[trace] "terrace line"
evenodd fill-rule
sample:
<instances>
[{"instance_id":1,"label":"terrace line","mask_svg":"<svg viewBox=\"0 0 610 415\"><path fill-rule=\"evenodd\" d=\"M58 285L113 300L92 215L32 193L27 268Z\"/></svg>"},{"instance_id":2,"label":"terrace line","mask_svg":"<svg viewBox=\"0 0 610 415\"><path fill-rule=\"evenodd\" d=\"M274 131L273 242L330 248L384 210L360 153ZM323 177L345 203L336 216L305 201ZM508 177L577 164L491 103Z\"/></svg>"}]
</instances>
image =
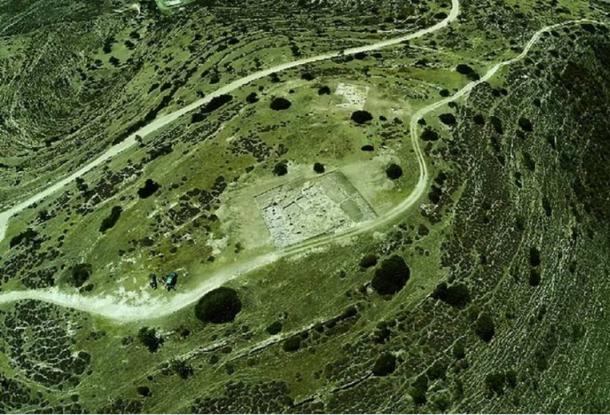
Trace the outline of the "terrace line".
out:
<instances>
[{"instance_id":1,"label":"terrace line","mask_svg":"<svg viewBox=\"0 0 610 415\"><path fill-rule=\"evenodd\" d=\"M102 154L73 173L11 208L0 213L0 242L4 239L9 222L12 216L18 214L33 204L51 195L84 174L120 153L130 148L136 144L136 136L144 137L171 123L180 117L210 102L212 99L231 92L254 81L282 71L312 63L331 59L336 57L377 50L429 34L445 27L451 22L456 19L459 13L459 0L452 0L452 8L450 14L442 21L428 28L420 30L411 34L378 42L373 44L347 49L343 51L335 51L278 65L274 67L259 71L231 82L206 96L176 111L158 118L129 136L122 142L110 147Z\"/></svg>"}]
</instances>

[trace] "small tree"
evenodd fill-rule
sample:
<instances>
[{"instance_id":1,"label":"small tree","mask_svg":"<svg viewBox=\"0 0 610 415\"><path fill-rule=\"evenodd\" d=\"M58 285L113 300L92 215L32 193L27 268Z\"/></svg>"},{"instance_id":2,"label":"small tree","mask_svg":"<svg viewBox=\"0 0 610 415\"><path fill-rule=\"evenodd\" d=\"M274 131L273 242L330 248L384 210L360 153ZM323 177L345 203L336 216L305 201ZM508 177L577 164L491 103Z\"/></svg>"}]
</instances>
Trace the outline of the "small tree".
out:
<instances>
[{"instance_id":1,"label":"small tree","mask_svg":"<svg viewBox=\"0 0 610 415\"><path fill-rule=\"evenodd\" d=\"M194 370L186 361L179 359L173 359L171 362L171 367L178 376L183 379L186 379L190 377L194 374Z\"/></svg>"},{"instance_id":2,"label":"small tree","mask_svg":"<svg viewBox=\"0 0 610 415\"><path fill-rule=\"evenodd\" d=\"M275 165L273 171L276 176L283 176L287 174L288 172L287 164L284 162L280 162Z\"/></svg>"},{"instance_id":3,"label":"small tree","mask_svg":"<svg viewBox=\"0 0 610 415\"><path fill-rule=\"evenodd\" d=\"M380 266L376 271L371 283L373 288L381 295L391 295L396 293L402 289L410 277L410 270L403 258L397 255L395 255L383 261Z\"/></svg>"},{"instance_id":4,"label":"small tree","mask_svg":"<svg viewBox=\"0 0 610 415\"><path fill-rule=\"evenodd\" d=\"M394 163L391 163L386 169L386 174L388 178L392 180L396 180L402 176L403 172L402 168L398 165Z\"/></svg>"},{"instance_id":5,"label":"small tree","mask_svg":"<svg viewBox=\"0 0 610 415\"><path fill-rule=\"evenodd\" d=\"M195 313L197 318L204 322L219 324L233 321L242 308L242 304L236 291L227 287L220 287L205 294L199 301L195 307Z\"/></svg>"},{"instance_id":6,"label":"small tree","mask_svg":"<svg viewBox=\"0 0 610 415\"><path fill-rule=\"evenodd\" d=\"M77 264L72 267L71 274L71 281L72 285L76 287L81 287L89 278L92 272L92 268L91 264L81 263L82 264Z\"/></svg>"},{"instance_id":7,"label":"small tree","mask_svg":"<svg viewBox=\"0 0 610 415\"><path fill-rule=\"evenodd\" d=\"M313 169L316 173L321 174L325 172L325 168L324 165L318 162L317 162L313 164Z\"/></svg>"},{"instance_id":8,"label":"small tree","mask_svg":"<svg viewBox=\"0 0 610 415\"><path fill-rule=\"evenodd\" d=\"M386 376L394 372L396 368L396 359L394 355L390 353L386 352L378 357L372 369L372 373L376 376Z\"/></svg>"},{"instance_id":9,"label":"small tree","mask_svg":"<svg viewBox=\"0 0 610 415\"><path fill-rule=\"evenodd\" d=\"M138 338L141 343L148 348L149 352L153 353L157 351L164 341L162 337L157 335L156 329L146 327L142 327L138 333Z\"/></svg>"}]
</instances>

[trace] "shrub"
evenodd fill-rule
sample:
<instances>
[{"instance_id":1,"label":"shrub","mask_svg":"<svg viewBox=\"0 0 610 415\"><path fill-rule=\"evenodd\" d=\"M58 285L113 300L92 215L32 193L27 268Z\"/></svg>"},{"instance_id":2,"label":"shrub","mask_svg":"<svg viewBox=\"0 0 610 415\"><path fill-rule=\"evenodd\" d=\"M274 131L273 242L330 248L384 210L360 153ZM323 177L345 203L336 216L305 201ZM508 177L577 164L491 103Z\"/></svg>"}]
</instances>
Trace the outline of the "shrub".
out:
<instances>
[{"instance_id":1,"label":"shrub","mask_svg":"<svg viewBox=\"0 0 610 415\"><path fill-rule=\"evenodd\" d=\"M403 171L401 167L395 163L391 163L386 169L386 174L389 179L394 180L398 179L399 178L403 175Z\"/></svg>"},{"instance_id":2,"label":"shrub","mask_svg":"<svg viewBox=\"0 0 610 415\"><path fill-rule=\"evenodd\" d=\"M445 379L448 366L446 363L441 360L437 360L426 370L426 374L429 380Z\"/></svg>"},{"instance_id":3,"label":"shrub","mask_svg":"<svg viewBox=\"0 0 610 415\"><path fill-rule=\"evenodd\" d=\"M148 397L151 396L151 391L149 387L145 386L138 386L137 388L137 392L140 396L144 397Z\"/></svg>"},{"instance_id":4,"label":"shrub","mask_svg":"<svg viewBox=\"0 0 610 415\"><path fill-rule=\"evenodd\" d=\"M138 338L142 344L148 348L149 352L153 353L157 351L164 340L161 336L157 336L156 330L154 328L142 327L138 333Z\"/></svg>"},{"instance_id":5,"label":"shrub","mask_svg":"<svg viewBox=\"0 0 610 415\"><path fill-rule=\"evenodd\" d=\"M498 134L502 135L504 131L503 130L502 122L498 117L494 116L490 116L490 121L494 129Z\"/></svg>"},{"instance_id":6,"label":"shrub","mask_svg":"<svg viewBox=\"0 0 610 415\"><path fill-rule=\"evenodd\" d=\"M173 359L171 362L171 367L176 374L182 379L186 379L192 376L194 373L192 366L191 366L183 360L179 359Z\"/></svg>"},{"instance_id":7,"label":"shrub","mask_svg":"<svg viewBox=\"0 0 610 415\"><path fill-rule=\"evenodd\" d=\"M280 97L273 99L270 105L270 108L275 111L279 111L288 109L291 105L290 101L284 98Z\"/></svg>"},{"instance_id":8,"label":"shrub","mask_svg":"<svg viewBox=\"0 0 610 415\"><path fill-rule=\"evenodd\" d=\"M396 359L394 355L390 353L386 352L378 357L374 364L372 369L372 373L376 376L386 376L394 372L396 368Z\"/></svg>"},{"instance_id":9,"label":"shrub","mask_svg":"<svg viewBox=\"0 0 610 415\"><path fill-rule=\"evenodd\" d=\"M386 322L382 321L377 326L371 338L374 342L378 344L385 344L389 340L392 335L392 331L391 330Z\"/></svg>"},{"instance_id":10,"label":"shrub","mask_svg":"<svg viewBox=\"0 0 610 415\"><path fill-rule=\"evenodd\" d=\"M70 281L73 286L77 287L81 287L89 278L92 272L92 268L91 264L81 263L82 264L77 264L72 267L71 272L71 277Z\"/></svg>"},{"instance_id":11,"label":"shrub","mask_svg":"<svg viewBox=\"0 0 610 415\"><path fill-rule=\"evenodd\" d=\"M351 116L351 120L357 123L358 124L363 124L369 122L373 120L373 116L367 111L361 110L357 110L359 111L354 111Z\"/></svg>"},{"instance_id":12,"label":"shrub","mask_svg":"<svg viewBox=\"0 0 610 415\"><path fill-rule=\"evenodd\" d=\"M28 244L34 241L39 234L31 228L27 228L26 230L15 236L10 240L9 244L10 248L12 248L22 243Z\"/></svg>"},{"instance_id":13,"label":"shrub","mask_svg":"<svg viewBox=\"0 0 610 415\"><path fill-rule=\"evenodd\" d=\"M495 334L495 328L493 320L491 316L486 313L482 313L479 317L475 323L474 328L475 334L482 340L488 344L492 339Z\"/></svg>"},{"instance_id":14,"label":"shrub","mask_svg":"<svg viewBox=\"0 0 610 415\"><path fill-rule=\"evenodd\" d=\"M199 301L195 307L195 314L197 318L204 322L219 324L233 321L242 308L242 304L236 291L230 288L224 287L220 287L205 294Z\"/></svg>"},{"instance_id":15,"label":"shrub","mask_svg":"<svg viewBox=\"0 0 610 415\"><path fill-rule=\"evenodd\" d=\"M380 295L393 295L402 289L410 277L410 270L403 258L397 255L395 255L383 261L380 266L376 271L373 279L372 280L372 286Z\"/></svg>"},{"instance_id":16,"label":"shrub","mask_svg":"<svg viewBox=\"0 0 610 415\"><path fill-rule=\"evenodd\" d=\"M533 126L530 120L526 118L522 117L518 119L518 124L521 129L526 132L532 132L533 130Z\"/></svg>"},{"instance_id":17,"label":"shrub","mask_svg":"<svg viewBox=\"0 0 610 415\"><path fill-rule=\"evenodd\" d=\"M466 64L458 64L456 67L456 71L461 74L465 75L471 80L475 81L480 79L479 75L475 72L473 68Z\"/></svg>"},{"instance_id":18,"label":"shrub","mask_svg":"<svg viewBox=\"0 0 610 415\"><path fill-rule=\"evenodd\" d=\"M437 205L440 201L442 196L442 189L435 185L432 185L431 188L430 192L428 193L428 197L431 202Z\"/></svg>"},{"instance_id":19,"label":"shrub","mask_svg":"<svg viewBox=\"0 0 610 415\"><path fill-rule=\"evenodd\" d=\"M536 287L540 284L541 280L540 272L536 269L532 269L531 268L528 283L529 281L530 286L535 287Z\"/></svg>"},{"instance_id":20,"label":"shrub","mask_svg":"<svg viewBox=\"0 0 610 415\"><path fill-rule=\"evenodd\" d=\"M295 352L300 349L301 343L301 337L297 335L295 335L285 340L283 344L283 350L289 352Z\"/></svg>"},{"instance_id":21,"label":"shrub","mask_svg":"<svg viewBox=\"0 0 610 415\"><path fill-rule=\"evenodd\" d=\"M422 223L418 227L418 231L417 231L419 236L423 237L427 236L430 232L430 231L426 225Z\"/></svg>"},{"instance_id":22,"label":"shrub","mask_svg":"<svg viewBox=\"0 0 610 415\"><path fill-rule=\"evenodd\" d=\"M414 404L418 406L424 405L427 401L426 394L428 387L428 381L425 375L420 375L412 384L408 391L413 400Z\"/></svg>"},{"instance_id":23,"label":"shrub","mask_svg":"<svg viewBox=\"0 0 610 415\"><path fill-rule=\"evenodd\" d=\"M259 99L256 92L251 92L246 98L246 102L250 104L253 104L259 101Z\"/></svg>"},{"instance_id":24,"label":"shrub","mask_svg":"<svg viewBox=\"0 0 610 415\"><path fill-rule=\"evenodd\" d=\"M529 260L530 264L532 267L536 267L540 265L541 261L540 256L540 251L535 247L531 247L529 253Z\"/></svg>"},{"instance_id":25,"label":"shrub","mask_svg":"<svg viewBox=\"0 0 610 415\"><path fill-rule=\"evenodd\" d=\"M280 321L276 321L272 323L266 328L267 333L268 333L271 335L275 335L279 333L282 329L283 327L281 322Z\"/></svg>"},{"instance_id":26,"label":"shrub","mask_svg":"<svg viewBox=\"0 0 610 415\"><path fill-rule=\"evenodd\" d=\"M157 191L160 187L160 185L152 180L153 179L147 179L143 188L138 189L138 194L140 198L145 199L149 197Z\"/></svg>"},{"instance_id":27,"label":"shrub","mask_svg":"<svg viewBox=\"0 0 610 415\"><path fill-rule=\"evenodd\" d=\"M275 165L273 171L276 176L283 176L287 174L288 173L288 169L286 163L284 162L280 162Z\"/></svg>"},{"instance_id":28,"label":"shrub","mask_svg":"<svg viewBox=\"0 0 610 415\"><path fill-rule=\"evenodd\" d=\"M485 380L485 384L488 390L498 395L503 394L506 380L504 373L498 372L494 372L496 373L491 373L486 376Z\"/></svg>"},{"instance_id":29,"label":"shrub","mask_svg":"<svg viewBox=\"0 0 610 415\"><path fill-rule=\"evenodd\" d=\"M465 356L465 345L463 340L458 340L454 345L452 351L453 356L457 359L463 359Z\"/></svg>"},{"instance_id":30,"label":"shrub","mask_svg":"<svg viewBox=\"0 0 610 415\"><path fill-rule=\"evenodd\" d=\"M420 136L420 138L424 141L437 141L439 138L438 134L433 130L430 128L425 128Z\"/></svg>"},{"instance_id":31,"label":"shrub","mask_svg":"<svg viewBox=\"0 0 610 415\"><path fill-rule=\"evenodd\" d=\"M223 94L212 98L200 111L205 114L210 113L218 109L229 102L234 98L228 94Z\"/></svg>"},{"instance_id":32,"label":"shrub","mask_svg":"<svg viewBox=\"0 0 610 415\"><path fill-rule=\"evenodd\" d=\"M102 233L104 233L115 225L119 219L123 211L122 207L116 206L111 209L110 215L103 219L102 223L101 223L99 231Z\"/></svg>"},{"instance_id":33,"label":"shrub","mask_svg":"<svg viewBox=\"0 0 610 415\"><path fill-rule=\"evenodd\" d=\"M484 126L485 124L485 119L483 115L481 114L476 114L473 118L474 123L480 126Z\"/></svg>"},{"instance_id":34,"label":"shrub","mask_svg":"<svg viewBox=\"0 0 610 415\"><path fill-rule=\"evenodd\" d=\"M361 150L366 152L370 152L374 151L374 146L369 144L368 144L361 147Z\"/></svg>"},{"instance_id":35,"label":"shrub","mask_svg":"<svg viewBox=\"0 0 610 415\"><path fill-rule=\"evenodd\" d=\"M316 162L315 164L314 162L313 169L315 173L321 174L325 172L325 168L324 165L318 162Z\"/></svg>"},{"instance_id":36,"label":"shrub","mask_svg":"<svg viewBox=\"0 0 610 415\"><path fill-rule=\"evenodd\" d=\"M468 288L463 284L456 284L449 287L443 282L437 286L432 294L432 297L438 300L440 300L454 307L461 309L465 307L470 301L470 296Z\"/></svg>"},{"instance_id":37,"label":"shrub","mask_svg":"<svg viewBox=\"0 0 610 415\"><path fill-rule=\"evenodd\" d=\"M515 388L517 385L517 375L515 371L511 369L511 370L506 371L505 376L507 386L511 388Z\"/></svg>"},{"instance_id":38,"label":"shrub","mask_svg":"<svg viewBox=\"0 0 610 415\"><path fill-rule=\"evenodd\" d=\"M456 71L461 74L466 75L467 75L473 72L473 70L469 65L465 64L458 64L456 67Z\"/></svg>"},{"instance_id":39,"label":"shrub","mask_svg":"<svg viewBox=\"0 0 610 415\"><path fill-rule=\"evenodd\" d=\"M440 121L446 125L451 126L455 126L457 122L457 121L454 115L450 113L444 113L439 116Z\"/></svg>"},{"instance_id":40,"label":"shrub","mask_svg":"<svg viewBox=\"0 0 610 415\"><path fill-rule=\"evenodd\" d=\"M370 254L366 255L361 259L359 263L360 267L365 268L369 268L374 266L377 264L378 260L377 256L373 254Z\"/></svg>"},{"instance_id":41,"label":"shrub","mask_svg":"<svg viewBox=\"0 0 610 415\"><path fill-rule=\"evenodd\" d=\"M329 87L327 86L321 86L318 91L318 95L330 95L331 93L331 91Z\"/></svg>"}]
</instances>

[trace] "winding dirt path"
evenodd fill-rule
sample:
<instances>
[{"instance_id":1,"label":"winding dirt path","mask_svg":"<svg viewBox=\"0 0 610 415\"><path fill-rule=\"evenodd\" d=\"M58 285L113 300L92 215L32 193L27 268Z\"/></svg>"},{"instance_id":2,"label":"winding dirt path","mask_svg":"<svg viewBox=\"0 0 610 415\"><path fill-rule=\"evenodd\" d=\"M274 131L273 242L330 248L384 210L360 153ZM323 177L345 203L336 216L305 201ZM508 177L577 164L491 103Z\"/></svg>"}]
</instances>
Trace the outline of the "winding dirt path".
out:
<instances>
[{"instance_id":1,"label":"winding dirt path","mask_svg":"<svg viewBox=\"0 0 610 415\"><path fill-rule=\"evenodd\" d=\"M312 63L331 59L340 56L373 51L402 43L434 32L444 28L450 23L456 19L459 13L459 0L452 0L452 8L449 15L443 20L432 26L407 35L389 39L368 45L348 49L341 51L335 51L282 64L257 72L231 82L206 96L176 111L158 118L126 138L124 141L108 148L105 152L76 171L53 184L44 190L7 210L0 213L0 242L4 239L9 222L11 218L33 204L51 195L84 174L120 153L136 145L136 136L144 137L169 124L184 115L208 103L214 98L230 93L252 82L289 69Z\"/></svg>"},{"instance_id":2,"label":"winding dirt path","mask_svg":"<svg viewBox=\"0 0 610 415\"><path fill-rule=\"evenodd\" d=\"M213 274L198 286L185 293L178 293L169 298L159 298L138 304L118 301L114 296L83 296L79 294L63 292L56 288L41 290L28 290L8 292L0 294L0 304L24 300L38 300L98 315L119 322L127 322L159 318L173 313L194 303L205 293L245 274L270 264L282 258L305 254L332 242L339 242L393 222L418 201L424 193L427 187L429 175L423 152L420 146L417 120L451 102L466 96L477 86L493 77L500 69L523 59L544 33L564 26L587 22L599 24L606 24L586 19L581 19L543 27L533 35L518 56L494 65L477 81L470 82L453 95L431 104L419 110L412 116L410 124L410 138L417 155L420 171L419 181L409 196L383 216L361 224L340 234L329 235L306 243L267 254L240 263L232 264ZM298 65L293 63L267 70L262 75L255 74L222 88L215 96L229 92L257 78ZM199 101L184 109L179 115L171 114L165 117L177 117L206 102ZM452 18L442 26L435 28L438 30L456 17L458 12L458 0L453 0ZM383 41L383 47L404 41L407 36L397 40ZM354 53L365 50L374 50L374 44L366 47L354 49L347 53ZM325 58L316 57L298 61L300 65ZM163 121L158 128L172 121ZM425 29L424 34L435 30ZM337 55L328 54L323 56L332 57ZM414 34L407 38L418 37ZM110 157L105 154L99 157Z\"/></svg>"}]
</instances>

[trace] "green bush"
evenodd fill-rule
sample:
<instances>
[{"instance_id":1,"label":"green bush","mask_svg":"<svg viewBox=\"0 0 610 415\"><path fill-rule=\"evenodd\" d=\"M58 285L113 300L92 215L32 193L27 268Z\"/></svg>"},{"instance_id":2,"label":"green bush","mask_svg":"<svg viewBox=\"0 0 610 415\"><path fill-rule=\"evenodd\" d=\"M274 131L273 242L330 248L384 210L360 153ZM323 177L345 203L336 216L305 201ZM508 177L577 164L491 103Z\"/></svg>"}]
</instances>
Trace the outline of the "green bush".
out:
<instances>
[{"instance_id":1,"label":"green bush","mask_svg":"<svg viewBox=\"0 0 610 415\"><path fill-rule=\"evenodd\" d=\"M71 272L71 277L70 281L72 285L78 288L82 286L89 278L92 272L92 268L91 264L81 263L82 264L77 264L72 267Z\"/></svg>"},{"instance_id":2,"label":"green bush","mask_svg":"<svg viewBox=\"0 0 610 415\"><path fill-rule=\"evenodd\" d=\"M382 353L376 360L372 369L372 373L376 376L386 376L394 372L396 368L396 359L394 355L387 352Z\"/></svg>"},{"instance_id":3,"label":"green bush","mask_svg":"<svg viewBox=\"0 0 610 415\"><path fill-rule=\"evenodd\" d=\"M364 268L368 268L372 267L376 265L378 260L377 256L373 254L370 254L366 255L361 259L359 263L360 267Z\"/></svg>"},{"instance_id":4,"label":"green bush","mask_svg":"<svg viewBox=\"0 0 610 415\"><path fill-rule=\"evenodd\" d=\"M380 295L391 295L396 293L404 287L410 277L410 270L403 258L397 255L395 255L385 260L384 260L376 271L373 279L372 280L372 286Z\"/></svg>"},{"instance_id":5,"label":"green bush","mask_svg":"<svg viewBox=\"0 0 610 415\"><path fill-rule=\"evenodd\" d=\"M358 124L363 124L369 122L373 120L373 117L371 113L367 111L362 110L358 110L353 112L351 117L352 121L353 121Z\"/></svg>"},{"instance_id":6,"label":"green bush","mask_svg":"<svg viewBox=\"0 0 610 415\"><path fill-rule=\"evenodd\" d=\"M402 168L398 165L394 163L391 163L386 169L386 174L388 178L392 180L396 180L402 176L403 172Z\"/></svg>"},{"instance_id":7,"label":"green bush","mask_svg":"<svg viewBox=\"0 0 610 415\"><path fill-rule=\"evenodd\" d=\"M531 287L537 287L539 284L540 286L541 278L540 272L536 269L531 269L528 281Z\"/></svg>"},{"instance_id":8,"label":"green bush","mask_svg":"<svg viewBox=\"0 0 610 415\"><path fill-rule=\"evenodd\" d=\"M120 217L123 211L122 207L118 206L114 206L109 214L110 215L103 219L99 231L104 234L107 230L112 228L116 224Z\"/></svg>"},{"instance_id":9,"label":"green bush","mask_svg":"<svg viewBox=\"0 0 610 415\"><path fill-rule=\"evenodd\" d=\"M491 341L495 334L495 326L492 317L487 313L482 313L479 317L475 323L474 328L475 334L482 340L487 343Z\"/></svg>"},{"instance_id":10,"label":"green bush","mask_svg":"<svg viewBox=\"0 0 610 415\"><path fill-rule=\"evenodd\" d=\"M280 162L275 165L273 171L276 176L283 176L287 174L288 173L288 169L286 163L284 162Z\"/></svg>"},{"instance_id":11,"label":"green bush","mask_svg":"<svg viewBox=\"0 0 610 415\"><path fill-rule=\"evenodd\" d=\"M282 329L282 324L280 321L276 321L272 323L266 328L267 333L271 334L269 335L274 335L279 333Z\"/></svg>"},{"instance_id":12,"label":"green bush","mask_svg":"<svg viewBox=\"0 0 610 415\"><path fill-rule=\"evenodd\" d=\"M506 379L504 373L498 372L494 372L496 373L491 373L486 376L485 380L485 384L488 390L498 395L504 394L504 390Z\"/></svg>"},{"instance_id":13,"label":"green bush","mask_svg":"<svg viewBox=\"0 0 610 415\"><path fill-rule=\"evenodd\" d=\"M241 310L242 304L236 291L230 288L224 287L220 287L205 294L199 301L195 307L195 315L200 321L216 324L220 324L230 322L234 320L236 316Z\"/></svg>"},{"instance_id":14,"label":"green bush","mask_svg":"<svg viewBox=\"0 0 610 415\"><path fill-rule=\"evenodd\" d=\"M452 113L444 113L440 115L439 116L439 120L443 123L448 126L455 126L457 122L457 121L455 117Z\"/></svg>"},{"instance_id":15,"label":"green bush","mask_svg":"<svg viewBox=\"0 0 610 415\"><path fill-rule=\"evenodd\" d=\"M448 287L446 283L443 282L436 287L432 294L432 297L438 300L440 300L454 307L461 309L465 307L470 301L470 294L468 288L463 284L456 284Z\"/></svg>"},{"instance_id":16,"label":"green bush","mask_svg":"<svg viewBox=\"0 0 610 415\"><path fill-rule=\"evenodd\" d=\"M154 328L142 327L138 333L138 338L141 343L148 348L149 352L153 353L156 352L164 341L164 339L160 336L158 336L156 331Z\"/></svg>"},{"instance_id":17,"label":"green bush","mask_svg":"<svg viewBox=\"0 0 610 415\"><path fill-rule=\"evenodd\" d=\"M280 97L278 97L273 100L270 105L270 108L275 111L279 111L288 109L291 105L290 101L284 98Z\"/></svg>"},{"instance_id":18,"label":"green bush","mask_svg":"<svg viewBox=\"0 0 610 415\"><path fill-rule=\"evenodd\" d=\"M530 249L529 258L530 266L535 267L539 266L541 262L540 253L540 252L537 247L531 247Z\"/></svg>"},{"instance_id":19,"label":"green bush","mask_svg":"<svg viewBox=\"0 0 610 415\"><path fill-rule=\"evenodd\" d=\"M426 395L428 387L428 381L425 375L420 375L412 384L408 391L409 394L412 398L415 405L419 406L424 405L427 401Z\"/></svg>"},{"instance_id":20,"label":"green bush","mask_svg":"<svg viewBox=\"0 0 610 415\"><path fill-rule=\"evenodd\" d=\"M171 367L176 374L182 379L186 379L192 376L194 373L192 366L191 366L183 360L179 359L173 359L171 362Z\"/></svg>"},{"instance_id":21,"label":"green bush","mask_svg":"<svg viewBox=\"0 0 610 415\"><path fill-rule=\"evenodd\" d=\"M295 335L285 340L283 344L283 350L289 352L295 352L300 349L301 343L301 337L297 335Z\"/></svg>"}]
</instances>

